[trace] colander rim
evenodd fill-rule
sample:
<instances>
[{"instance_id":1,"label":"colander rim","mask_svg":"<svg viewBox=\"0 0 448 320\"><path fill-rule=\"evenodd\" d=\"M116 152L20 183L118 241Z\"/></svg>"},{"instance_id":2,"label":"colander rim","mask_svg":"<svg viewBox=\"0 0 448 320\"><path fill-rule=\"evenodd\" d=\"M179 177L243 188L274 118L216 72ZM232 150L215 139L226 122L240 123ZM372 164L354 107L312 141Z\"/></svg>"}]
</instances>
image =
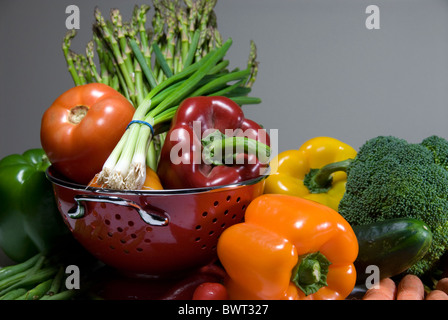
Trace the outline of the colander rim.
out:
<instances>
[{"instance_id":1,"label":"colander rim","mask_svg":"<svg viewBox=\"0 0 448 320\"><path fill-rule=\"evenodd\" d=\"M153 190L119 190L91 187L66 180L61 177L57 177L53 171L57 172L53 165L50 165L45 172L47 178L51 183L62 187L76 190L89 191L99 194L130 195L155 195L159 196L181 194L194 194L208 192L218 191L254 185L262 181L268 177L270 169L268 169L267 173L254 178L236 183L217 186L196 188L175 189Z\"/></svg>"}]
</instances>

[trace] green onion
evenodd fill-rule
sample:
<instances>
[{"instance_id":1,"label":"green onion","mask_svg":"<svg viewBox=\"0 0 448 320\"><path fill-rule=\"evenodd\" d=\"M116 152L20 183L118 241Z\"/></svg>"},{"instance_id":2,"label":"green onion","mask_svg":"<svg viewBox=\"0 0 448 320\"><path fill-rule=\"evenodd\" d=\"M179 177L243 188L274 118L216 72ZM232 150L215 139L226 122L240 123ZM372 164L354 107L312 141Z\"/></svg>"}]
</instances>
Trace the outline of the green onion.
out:
<instances>
[{"instance_id":1,"label":"green onion","mask_svg":"<svg viewBox=\"0 0 448 320\"><path fill-rule=\"evenodd\" d=\"M169 78L153 89L152 93L148 94L143 103L137 108L134 116L134 120L142 120L154 127L163 123L171 120L175 113L179 103L193 93L210 87L209 83L202 84L201 81L222 59L232 44L232 40L228 39L221 48L215 50L210 52L200 61L190 66L188 70L183 70L187 78L183 80L182 73L178 73L176 77ZM105 164L99 176L99 181L108 187L114 189L140 189L144 182L146 177L146 160L148 149L153 137L150 127L144 124L138 123L132 123L129 127ZM154 92L164 96L164 97L155 107L151 102L151 98L157 100L157 94L154 97ZM223 81L228 78L228 74L223 74ZM175 86L177 90L171 90L170 86ZM174 82L173 79L178 79L178 82ZM191 69L195 71L190 75ZM215 81L219 82L219 77Z\"/></svg>"}]
</instances>

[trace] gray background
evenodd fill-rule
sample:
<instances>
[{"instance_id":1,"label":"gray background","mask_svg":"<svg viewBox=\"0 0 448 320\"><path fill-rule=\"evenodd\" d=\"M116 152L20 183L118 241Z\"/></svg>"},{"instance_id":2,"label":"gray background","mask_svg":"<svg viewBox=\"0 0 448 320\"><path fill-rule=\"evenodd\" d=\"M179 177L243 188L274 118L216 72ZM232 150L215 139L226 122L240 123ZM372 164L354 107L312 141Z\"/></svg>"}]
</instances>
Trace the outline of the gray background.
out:
<instances>
[{"instance_id":1,"label":"gray background","mask_svg":"<svg viewBox=\"0 0 448 320\"><path fill-rule=\"evenodd\" d=\"M307 139L322 135L335 137L357 148L368 139L378 135L395 135L416 143L433 133L448 138L447 119L448 115L448 0L307 0L219 0L216 9L219 29L224 38L232 37L234 42L228 54L232 67L244 67L249 51L249 41L254 40L257 45L260 69L252 95L262 98L262 104L244 107L246 116L261 123L268 129L278 129L278 151L299 147ZM81 9L81 27L73 43L73 49L81 53L92 36L93 9L97 4L105 15L112 8L119 8L127 21L134 5L150 1L88 0L0 0L0 158L12 153L21 153L29 148L40 147L39 131L41 115L61 93L74 85L67 71L61 48L62 39L65 33L66 7L74 3ZM365 25L366 6L374 4L380 7L380 30L368 30Z\"/></svg>"}]
</instances>

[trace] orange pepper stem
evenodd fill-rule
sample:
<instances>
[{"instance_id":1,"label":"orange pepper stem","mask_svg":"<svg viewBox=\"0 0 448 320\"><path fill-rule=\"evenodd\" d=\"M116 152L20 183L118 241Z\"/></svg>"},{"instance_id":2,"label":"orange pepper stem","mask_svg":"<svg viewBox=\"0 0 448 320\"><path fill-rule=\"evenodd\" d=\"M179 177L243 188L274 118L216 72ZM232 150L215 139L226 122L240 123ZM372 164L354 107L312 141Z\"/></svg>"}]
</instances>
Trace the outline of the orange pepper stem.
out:
<instances>
[{"instance_id":1,"label":"orange pepper stem","mask_svg":"<svg viewBox=\"0 0 448 320\"><path fill-rule=\"evenodd\" d=\"M352 163L353 159L347 159L342 161L331 163L319 169L311 169L309 173L305 175L304 181L304 185L308 188L311 193L324 193L328 192L331 188L332 182L332 173L340 171L346 172L348 167Z\"/></svg>"},{"instance_id":2,"label":"orange pepper stem","mask_svg":"<svg viewBox=\"0 0 448 320\"><path fill-rule=\"evenodd\" d=\"M323 287L327 286L327 276L329 268L330 262L321 252L317 252L304 255L299 258L299 262L293 270L291 280L298 288L304 292L306 296L313 294Z\"/></svg>"}]
</instances>

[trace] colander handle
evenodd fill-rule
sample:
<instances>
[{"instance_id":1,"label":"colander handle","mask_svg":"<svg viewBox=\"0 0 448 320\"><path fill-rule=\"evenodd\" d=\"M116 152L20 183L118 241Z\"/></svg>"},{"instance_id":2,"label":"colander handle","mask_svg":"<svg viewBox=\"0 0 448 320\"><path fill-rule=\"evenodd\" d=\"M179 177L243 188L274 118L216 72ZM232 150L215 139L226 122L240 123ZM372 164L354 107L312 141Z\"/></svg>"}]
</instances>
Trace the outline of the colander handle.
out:
<instances>
[{"instance_id":1,"label":"colander handle","mask_svg":"<svg viewBox=\"0 0 448 320\"><path fill-rule=\"evenodd\" d=\"M148 212L140 207L138 204L133 201L114 196L92 195L75 195L74 198L76 205L67 212L68 216L73 219L79 219L85 216L85 212L86 210L83 202L92 202L109 203L121 206L130 207L136 210L144 222L150 225L155 226L165 226L169 224L168 218L155 213Z\"/></svg>"}]
</instances>

